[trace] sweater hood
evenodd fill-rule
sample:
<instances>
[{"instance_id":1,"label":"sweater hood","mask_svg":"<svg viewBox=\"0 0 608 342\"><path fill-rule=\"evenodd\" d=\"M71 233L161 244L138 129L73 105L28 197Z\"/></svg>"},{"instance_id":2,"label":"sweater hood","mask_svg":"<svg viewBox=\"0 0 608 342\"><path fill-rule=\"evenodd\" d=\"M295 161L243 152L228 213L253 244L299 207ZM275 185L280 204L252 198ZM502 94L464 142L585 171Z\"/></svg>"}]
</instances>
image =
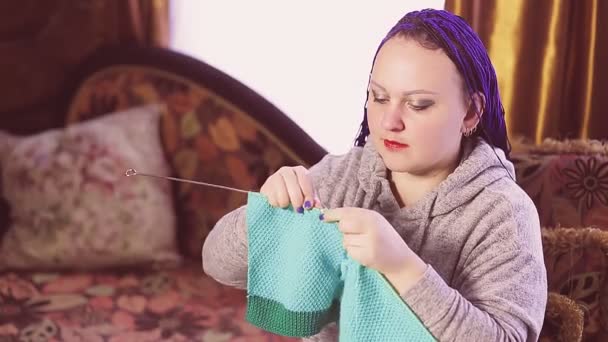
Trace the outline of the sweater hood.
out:
<instances>
[{"instance_id":1,"label":"sweater hood","mask_svg":"<svg viewBox=\"0 0 608 342\"><path fill-rule=\"evenodd\" d=\"M480 137L473 140L468 140L464 143L461 161L453 172L430 192L411 206L400 208L391 190L390 184L387 178L387 169L382 158L370 142L363 147L360 170L358 176L361 185L375 195L382 211L393 212L397 211L412 219L431 218L440 215L444 215L469 202L489 185L503 178L510 179L509 174L515 178L515 172L513 164L506 158L504 153L501 149L492 147Z\"/></svg>"}]
</instances>

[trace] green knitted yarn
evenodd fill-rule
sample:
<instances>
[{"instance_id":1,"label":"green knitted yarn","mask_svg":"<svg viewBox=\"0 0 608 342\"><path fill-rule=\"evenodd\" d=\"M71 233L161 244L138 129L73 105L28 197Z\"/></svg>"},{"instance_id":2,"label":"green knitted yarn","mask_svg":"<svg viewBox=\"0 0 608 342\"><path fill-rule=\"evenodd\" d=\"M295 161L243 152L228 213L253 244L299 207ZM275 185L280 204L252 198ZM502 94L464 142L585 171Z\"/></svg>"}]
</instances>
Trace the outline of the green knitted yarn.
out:
<instances>
[{"instance_id":1,"label":"green knitted yarn","mask_svg":"<svg viewBox=\"0 0 608 342\"><path fill-rule=\"evenodd\" d=\"M304 312L292 311L285 308L284 304L274 300L264 298L260 296L248 295L247 320L251 323L279 335L295 337L300 337L311 336L319 332L319 328L335 320L338 314L339 304L337 300L332 303L330 309L313 312Z\"/></svg>"},{"instance_id":2,"label":"green knitted yarn","mask_svg":"<svg viewBox=\"0 0 608 342\"><path fill-rule=\"evenodd\" d=\"M425 341L436 341L431 334L381 274L374 270L364 267L347 255L342 245L342 237L336 225L319 221L319 211L315 209L299 214L292 209L273 208L261 194L251 192L248 197L247 214L248 240L248 295L246 319L252 324L267 331L284 336L305 337L317 334L327 323L339 321L339 341Z\"/></svg>"}]
</instances>

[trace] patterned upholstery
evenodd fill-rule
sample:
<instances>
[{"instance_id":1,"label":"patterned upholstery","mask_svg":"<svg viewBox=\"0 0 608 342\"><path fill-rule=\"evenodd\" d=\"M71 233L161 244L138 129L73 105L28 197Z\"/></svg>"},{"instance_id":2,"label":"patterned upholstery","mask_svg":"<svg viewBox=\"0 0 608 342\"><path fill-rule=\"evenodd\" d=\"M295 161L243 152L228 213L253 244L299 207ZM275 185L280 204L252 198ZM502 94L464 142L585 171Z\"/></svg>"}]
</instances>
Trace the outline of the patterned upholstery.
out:
<instances>
[{"instance_id":1,"label":"patterned upholstery","mask_svg":"<svg viewBox=\"0 0 608 342\"><path fill-rule=\"evenodd\" d=\"M588 143L585 150L585 145L571 143L559 145L552 141L548 141L543 145L514 152L512 156L516 169L518 182L534 201L540 214L541 224L546 227L594 227L608 230L608 153L598 147L598 143ZM576 150L573 146L580 146Z\"/></svg>"},{"instance_id":2,"label":"patterned upholstery","mask_svg":"<svg viewBox=\"0 0 608 342\"><path fill-rule=\"evenodd\" d=\"M200 256L203 240L218 218L247 200L241 194L172 182L178 218L181 253L194 259L176 269L109 269L104 271L62 272L0 272L0 341L294 341L262 331L245 322L246 292L222 286L202 272ZM204 63L170 51L156 48L112 47L99 51L83 64L74 77L72 88L73 95L66 107L66 124L71 124L116 111L150 103L161 103L165 105L160 132L166 156L175 176L210 182L255 191L269 175L283 165L312 165L322 158L326 152L278 109L244 85Z\"/></svg>"},{"instance_id":3,"label":"patterned upholstery","mask_svg":"<svg viewBox=\"0 0 608 342\"><path fill-rule=\"evenodd\" d=\"M608 232L597 229L587 228L554 228L552 229L543 229L542 235L544 253L548 279L549 291L565 296L577 303L584 313L584 335L586 341L604 341L608 339L608 306L606 274L608 263Z\"/></svg>"},{"instance_id":4,"label":"patterned upholstery","mask_svg":"<svg viewBox=\"0 0 608 342\"><path fill-rule=\"evenodd\" d=\"M90 76L79 87L68 111L68 124L84 120L116 110L154 102L167 104L162 125L162 136L166 154L176 176L248 190L258 190L268 176L284 165L303 165L308 166L321 158L324 152L294 124L288 122L285 128L279 125L288 118L280 112L277 117L261 121L271 110L278 111L269 105L250 103L235 103L239 99L258 95L247 89L239 89L237 81L228 82L228 93L221 93L216 77L206 83L176 72L170 72L155 66L128 65L121 64L106 67ZM229 211L246 203L246 196L240 193L197 186L187 183L174 183L180 230L179 239L184 254L199 260L203 241L217 220ZM285 133L298 137L301 141L287 139ZM305 154L303 149L297 150L298 142L309 149ZM197 61L200 69L205 65Z\"/></svg>"},{"instance_id":5,"label":"patterned upholstery","mask_svg":"<svg viewBox=\"0 0 608 342\"><path fill-rule=\"evenodd\" d=\"M572 299L584 310L584 341L608 341L608 287L606 279L608 267L608 145L599 141L566 141L548 140L539 145L516 143L512 157L516 169L517 181L533 200L538 210L543 230L543 244L549 284L549 290Z\"/></svg>"},{"instance_id":6,"label":"patterned upholstery","mask_svg":"<svg viewBox=\"0 0 608 342\"><path fill-rule=\"evenodd\" d=\"M0 274L0 341L85 341L89 342L104 341L118 342L125 341L230 341L239 342L262 341L292 341L296 340L266 333L245 322L245 292L223 286L201 273L200 264L192 263L173 270L122 269L88 272L25 272Z\"/></svg>"}]
</instances>

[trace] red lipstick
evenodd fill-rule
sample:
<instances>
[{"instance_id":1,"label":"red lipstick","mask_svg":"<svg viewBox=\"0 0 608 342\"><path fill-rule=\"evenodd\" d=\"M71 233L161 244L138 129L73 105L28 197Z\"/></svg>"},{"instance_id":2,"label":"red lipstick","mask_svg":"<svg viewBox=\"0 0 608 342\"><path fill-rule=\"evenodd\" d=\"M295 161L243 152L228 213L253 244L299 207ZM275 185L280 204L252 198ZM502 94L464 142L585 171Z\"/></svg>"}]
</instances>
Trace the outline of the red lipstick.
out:
<instances>
[{"instance_id":1,"label":"red lipstick","mask_svg":"<svg viewBox=\"0 0 608 342\"><path fill-rule=\"evenodd\" d=\"M386 139L384 139L384 145L388 150L397 151L402 150L408 147L409 147L409 145Z\"/></svg>"}]
</instances>

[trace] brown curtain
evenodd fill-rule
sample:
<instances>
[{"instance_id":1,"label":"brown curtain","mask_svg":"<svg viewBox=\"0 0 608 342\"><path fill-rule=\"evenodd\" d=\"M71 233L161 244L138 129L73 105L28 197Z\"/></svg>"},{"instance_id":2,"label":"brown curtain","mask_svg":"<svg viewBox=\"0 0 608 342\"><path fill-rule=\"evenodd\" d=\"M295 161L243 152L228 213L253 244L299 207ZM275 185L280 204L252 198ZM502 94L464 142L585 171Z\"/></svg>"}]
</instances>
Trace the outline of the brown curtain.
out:
<instances>
[{"instance_id":1,"label":"brown curtain","mask_svg":"<svg viewBox=\"0 0 608 342\"><path fill-rule=\"evenodd\" d=\"M118 31L121 40L128 42L133 42L141 45L166 47L169 42L169 7L168 0L122 0L116 2L118 15L116 16Z\"/></svg>"},{"instance_id":2,"label":"brown curtain","mask_svg":"<svg viewBox=\"0 0 608 342\"><path fill-rule=\"evenodd\" d=\"M169 20L169 0L56 0L50 1L28 0L0 1L0 116L0 129L8 129L12 131L26 133L62 124L64 113L60 112L66 93L65 82L79 63L94 51L101 46L119 44L167 47L169 40L168 24Z\"/></svg>"},{"instance_id":3,"label":"brown curtain","mask_svg":"<svg viewBox=\"0 0 608 342\"><path fill-rule=\"evenodd\" d=\"M555 138L608 139L608 31L599 25L608 23L608 0L586 0L582 1L564 0L446 0L446 10L464 17L479 35L486 46L497 73L510 137L521 136L538 143L548 137Z\"/></svg>"}]
</instances>

